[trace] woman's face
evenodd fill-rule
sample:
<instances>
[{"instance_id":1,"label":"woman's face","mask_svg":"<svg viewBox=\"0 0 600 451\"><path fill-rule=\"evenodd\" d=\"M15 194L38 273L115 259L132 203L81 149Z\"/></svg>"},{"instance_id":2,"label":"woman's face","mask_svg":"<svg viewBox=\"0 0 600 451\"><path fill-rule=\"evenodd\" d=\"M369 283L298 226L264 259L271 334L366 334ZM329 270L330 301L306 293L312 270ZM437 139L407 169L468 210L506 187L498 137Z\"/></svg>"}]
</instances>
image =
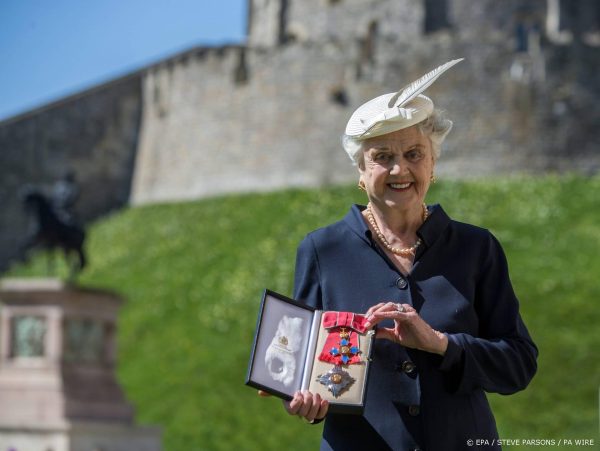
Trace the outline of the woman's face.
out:
<instances>
[{"instance_id":1,"label":"woman's face","mask_svg":"<svg viewBox=\"0 0 600 451\"><path fill-rule=\"evenodd\" d=\"M421 206L429 187L435 163L430 139L422 134L417 125L394 132L365 140L363 147L363 164L359 166L359 171L366 188L369 200L381 209L390 208L406 210Z\"/></svg>"}]
</instances>

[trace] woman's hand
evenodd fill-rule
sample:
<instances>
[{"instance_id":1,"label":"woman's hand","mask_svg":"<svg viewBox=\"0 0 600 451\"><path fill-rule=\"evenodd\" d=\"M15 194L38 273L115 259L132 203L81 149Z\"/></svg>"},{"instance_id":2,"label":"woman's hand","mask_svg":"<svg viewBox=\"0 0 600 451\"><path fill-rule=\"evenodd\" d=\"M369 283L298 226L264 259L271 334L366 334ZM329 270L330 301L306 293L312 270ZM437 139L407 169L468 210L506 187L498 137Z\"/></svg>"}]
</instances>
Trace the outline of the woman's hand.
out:
<instances>
[{"instance_id":1,"label":"woman's hand","mask_svg":"<svg viewBox=\"0 0 600 451\"><path fill-rule=\"evenodd\" d=\"M367 322L366 327L371 328L386 319L394 319L394 328L377 328L377 338L384 338L402 345L403 346L437 354L444 356L448 343L447 337L442 333L433 329L421 318L413 307L407 304L388 303L380 303L372 307L366 312Z\"/></svg>"},{"instance_id":2,"label":"woman's hand","mask_svg":"<svg viewBox=\"0 0 600 451\"><path fill-rule=\"evenodd\" d=\"M297 391L291 401L285 401L283 402L285 410L291 415L297 415L303 418L310 423L316 420L324 418L328 410L328 401L321 398L319 394L314 394L308 391Z\"/></svg>"},{"instance_id":3,"label":"woman's hand","mask_svg":"<svg viewBox=\"0 0 600 451\"><path fill-rule=\"evenodd\" d=\"M314 421L323 419L327 413L329 404L327 400L322 399L319 394L313 394L308 391L297 391L291 401L283 401L284 407L288 414L300 416L310 423ZM258 391L259 396L266 397L270 396L269 394L261 390Z\"/></svg>"}]
</instances>

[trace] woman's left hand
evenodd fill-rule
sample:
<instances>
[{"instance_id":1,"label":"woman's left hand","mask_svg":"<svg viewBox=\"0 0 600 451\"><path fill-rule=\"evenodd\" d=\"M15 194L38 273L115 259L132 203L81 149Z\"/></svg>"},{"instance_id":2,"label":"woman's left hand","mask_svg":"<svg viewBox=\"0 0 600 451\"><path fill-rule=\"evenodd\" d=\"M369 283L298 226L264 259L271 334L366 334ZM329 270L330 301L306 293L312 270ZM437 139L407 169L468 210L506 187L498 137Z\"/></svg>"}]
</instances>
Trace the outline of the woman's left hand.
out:
<instances>
[{"instance_id":1,"label":"woman's left hand","mask_svg":"<svg viewBox=\"0 0 600 451\"><path fill-rule=\"evenodd\" d=\"M400 304L389 302L373 305L366 313L367 321L366 327L370 328L387 319L394 320L394 328L377 328L377 338L384 338L400 344L405 347L417 349L441 355L445 354L448 343L448 338L442 333L435 330L421 318L414 308L407 304Z\"/></svg>"}]
</instances>

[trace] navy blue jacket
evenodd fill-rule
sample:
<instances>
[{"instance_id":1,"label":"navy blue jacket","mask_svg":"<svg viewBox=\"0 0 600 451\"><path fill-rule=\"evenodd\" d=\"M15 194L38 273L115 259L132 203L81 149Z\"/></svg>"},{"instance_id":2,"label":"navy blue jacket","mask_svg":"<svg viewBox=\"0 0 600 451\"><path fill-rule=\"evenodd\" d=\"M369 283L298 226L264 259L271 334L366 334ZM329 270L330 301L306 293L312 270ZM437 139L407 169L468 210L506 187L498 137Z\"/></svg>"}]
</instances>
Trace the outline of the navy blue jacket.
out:
<instances>
[{"instance_id":1,"label":"navy blue jacket","mask_svg":"<svg viewBox=\"0 0 600 451\"><path fill-rule=\"evenodd\" d=\"M406 276L398 270L377 244L361 215L362 206L354 205L343 220L308 234L299 246L296 263L294 297L318 309L363 312L381 300L411 304L430 326L447 334L448 346L445 357L404 347L383 339L375 341L364 412L363 416L328 414L325 422L321 450L406 450L419 449L433 451L501 448L469 446L467 440L486 439L489 443L498 438L495 421L484 392L510 394L525 389L536 371L537 350L519 314L518 302L510 282L506 258L500 245L490 232L481 228L451 220L439 205L430 207L431 214L417 232L423 244L418 248L412 270Z\"/></svg>"}]
</instances>

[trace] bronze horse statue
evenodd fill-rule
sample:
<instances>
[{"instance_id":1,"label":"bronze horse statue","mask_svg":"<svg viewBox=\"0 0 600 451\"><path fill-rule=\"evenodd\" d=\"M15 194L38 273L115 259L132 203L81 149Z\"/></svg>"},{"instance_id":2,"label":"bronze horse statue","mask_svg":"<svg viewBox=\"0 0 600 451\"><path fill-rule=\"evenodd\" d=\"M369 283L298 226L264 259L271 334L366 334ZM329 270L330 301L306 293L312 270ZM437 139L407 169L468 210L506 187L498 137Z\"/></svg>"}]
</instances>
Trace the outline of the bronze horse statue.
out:
<instances>
[{"instance_id":1,"label":"bronze horse statue","mask_svg":"<svg viewBox=\"0 0 600 451\"><path fill-rule=\"evenodd\" d=\"M50 257L55 249L61 249L70 268L70 278L72 278L86 266L86 257L83 248L85 237L85 230L71 218L60 214L47 197L40 190L30 189L24 193L22 198L25 210L32 214L34 221L33 226L21 250L22 255L26 255L27 251L33 248L40 248L46 250Z\"/></svg>"}]
</instances>

